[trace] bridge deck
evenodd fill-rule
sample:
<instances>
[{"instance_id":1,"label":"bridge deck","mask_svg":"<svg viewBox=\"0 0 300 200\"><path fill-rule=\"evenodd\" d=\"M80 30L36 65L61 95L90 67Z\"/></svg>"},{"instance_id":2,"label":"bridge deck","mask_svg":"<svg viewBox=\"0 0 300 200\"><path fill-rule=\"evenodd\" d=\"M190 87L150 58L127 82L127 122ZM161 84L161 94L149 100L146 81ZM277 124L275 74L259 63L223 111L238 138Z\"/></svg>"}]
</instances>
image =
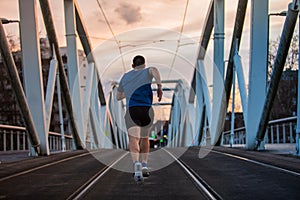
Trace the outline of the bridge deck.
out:
<instances>
[{"instance_id":1,"label":"bridge deck","mask_svg":"<svg viewBox=\"0 0 300 200\"><path fill-rule=\"evenodd\" d=\"M171 157L167 158L168 154L164 151L153 151L154 155L149 157L149 164L152 169L151 176L145 180L144 185L136 185L132 178L131 163L129 153L111 169L105 168L105 163L111 163L124 154L124 151L116 150L101 150L97 152L76 151L52 155L47 157L34 158L10 162L1 162L0 167L0 199L74 199L78 195L82 188L90 183L91 178L107 170L107 173L102 175L79 199L180 199L207 199L207 195L202 192L192 179ZM201 148L201 155L207 155L199 159L199 147L193 147L184 152L180 159L194 174L207 184L223 199L299 199L300 171L300 158L295 156L274 154L269 151L263 152L255 152L234 148L215 147L211 150ZM177 149L168 149L174 155L178 154ZM171 161L169 165L159 168L159 164L167 163Z\"/></svg>"}]
</instances>

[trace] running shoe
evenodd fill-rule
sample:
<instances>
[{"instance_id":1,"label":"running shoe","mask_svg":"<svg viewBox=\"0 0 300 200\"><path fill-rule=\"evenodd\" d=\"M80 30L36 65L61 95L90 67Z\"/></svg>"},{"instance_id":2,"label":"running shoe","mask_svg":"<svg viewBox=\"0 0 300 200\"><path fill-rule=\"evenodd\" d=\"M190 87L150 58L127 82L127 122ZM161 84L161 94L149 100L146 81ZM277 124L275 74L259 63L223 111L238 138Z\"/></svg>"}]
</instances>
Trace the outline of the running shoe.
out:
<instances>
[{"instance_id":1,"label":"running shoe","mask_svg":"<svg viewBox=\"0 0 300 200\"><path fill-rule=\"evenodd\" d=\"M149 177L150 175L149 168L147 167L142 167L142 173L143 177Z\"/></svg>"},{"instance_id":2,"label":"running shoe","mask_svg":"<svg viewBox=\"0 0 300 200\"><path fill-rule=\"evenodd\" d=\"M144 181L143 176L141 163L137 162L134 164L134 180L135 180L137 184L142 184Z\"/></svg>"}]
</instances>

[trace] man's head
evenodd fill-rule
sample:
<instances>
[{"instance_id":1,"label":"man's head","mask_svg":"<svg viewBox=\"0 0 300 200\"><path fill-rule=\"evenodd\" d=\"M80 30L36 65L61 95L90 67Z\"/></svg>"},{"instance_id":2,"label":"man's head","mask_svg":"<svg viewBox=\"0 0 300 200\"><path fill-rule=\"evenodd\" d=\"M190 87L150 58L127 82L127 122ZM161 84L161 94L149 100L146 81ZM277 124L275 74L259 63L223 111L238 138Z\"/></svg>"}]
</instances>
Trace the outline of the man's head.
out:
<instances>
[{"instance_id":1,"label":"man's head","mask_svg":"<svg viewBox=\"0 0 300 200\"><path fill-rule=\"evenodd\" d=\"M132 67L134 68L138 66L144 65L145 63L145 58L143 56L139 55L138 55L134 57Z\"/></svg>"}]
</instances>

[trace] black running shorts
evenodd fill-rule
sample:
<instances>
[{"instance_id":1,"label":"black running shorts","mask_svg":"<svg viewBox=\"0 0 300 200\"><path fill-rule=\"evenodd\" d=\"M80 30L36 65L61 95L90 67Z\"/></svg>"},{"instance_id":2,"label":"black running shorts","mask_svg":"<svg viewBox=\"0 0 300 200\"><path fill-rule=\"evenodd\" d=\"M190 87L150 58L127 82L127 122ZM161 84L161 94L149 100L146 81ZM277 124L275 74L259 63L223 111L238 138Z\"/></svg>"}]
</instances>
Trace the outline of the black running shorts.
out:
<instances>
[{"instance_id":1,"label":"black running shorts","mask_svg":"<svg viewBox=\"0 0 300 200\"><path fill-rule=\"evenodd\" d=\"M152 107L142 107L138 106L140 107L129 107L126 112L125 116L125 120L127 129L128 129L134 126L145 127L150 127L153 123L154 114L153 109Z\"/></svg>"}]
</instances>

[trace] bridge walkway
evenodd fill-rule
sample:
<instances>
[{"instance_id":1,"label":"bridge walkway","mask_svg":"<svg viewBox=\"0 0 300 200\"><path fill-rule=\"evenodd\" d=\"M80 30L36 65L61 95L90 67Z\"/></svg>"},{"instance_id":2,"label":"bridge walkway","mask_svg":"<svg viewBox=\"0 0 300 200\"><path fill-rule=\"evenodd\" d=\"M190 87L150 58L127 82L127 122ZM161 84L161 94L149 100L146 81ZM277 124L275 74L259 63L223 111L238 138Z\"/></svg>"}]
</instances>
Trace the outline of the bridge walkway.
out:
<instances>
[{"instance_id":1,"label":"bridge walkway","mask_svg":"<svg viewBox=\"0 0 300 200\"><path fill-rule=\"evenodd\" d=\"M2 162L0 166L0 199L30 199L34 198L45 199L165 199L273 199L299 199L300 169L300 158L289 154L278 154L270 150L262 152L247 151L242 148L232 148L216 147L212 149L196 147L190 147L182 153L182 149L154 149L149 159L149 165L152 170L150 177L145 179L144 184L138 185L133 181L131 168L132 166L128 152L121 150L111 150L103 149L97 152L77 151L56 154L46 157L23 159L18 161ZM178 158L179 162L189 170L185 171L169 153ZM205 193L197 181L201 183L212 196Z\"/></svg>"}]
</instances>

